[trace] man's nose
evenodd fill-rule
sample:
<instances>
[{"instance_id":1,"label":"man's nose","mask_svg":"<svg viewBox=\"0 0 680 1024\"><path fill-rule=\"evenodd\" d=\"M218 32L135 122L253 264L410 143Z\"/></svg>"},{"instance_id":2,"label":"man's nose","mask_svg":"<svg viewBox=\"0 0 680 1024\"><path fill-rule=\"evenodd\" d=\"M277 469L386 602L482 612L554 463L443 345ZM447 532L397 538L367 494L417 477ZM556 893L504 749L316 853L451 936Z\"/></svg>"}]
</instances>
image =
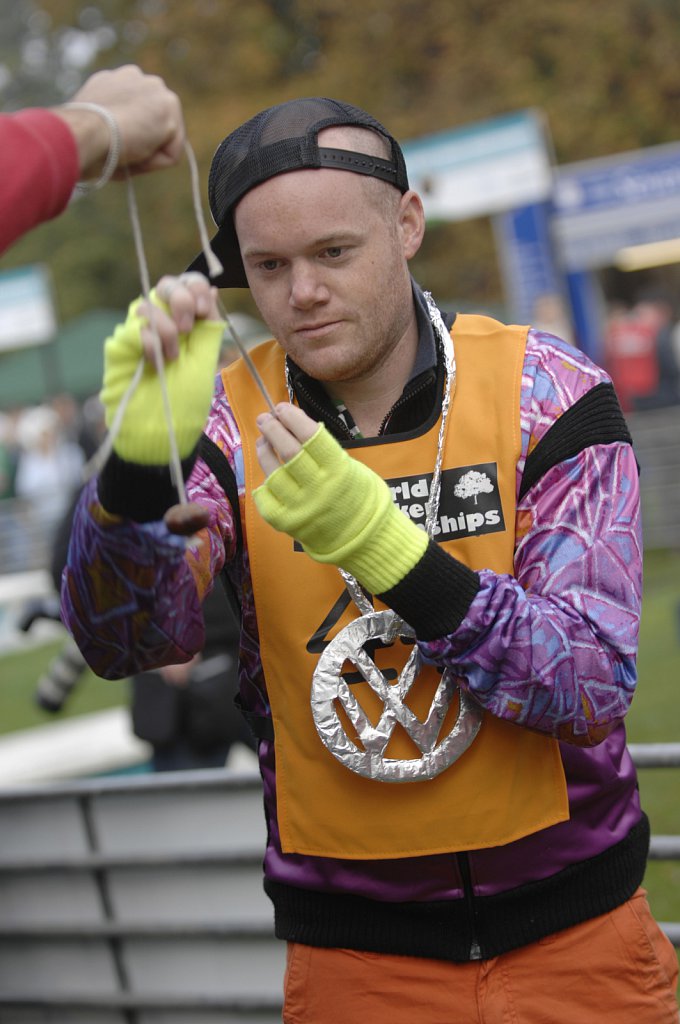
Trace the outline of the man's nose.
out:
<instances>
[{"instance_id":1,"label":"man's nose","mask_svg":"<svg viewBox=\"0 0 680 1024\"><path fill-rule=\"evenodd\" d=\"M293 306L299 308L308 308L328 299L328 289L324 282L321 271L306 261L292 264L290 282L290 301Z\"/></svg>"}]
</instances>

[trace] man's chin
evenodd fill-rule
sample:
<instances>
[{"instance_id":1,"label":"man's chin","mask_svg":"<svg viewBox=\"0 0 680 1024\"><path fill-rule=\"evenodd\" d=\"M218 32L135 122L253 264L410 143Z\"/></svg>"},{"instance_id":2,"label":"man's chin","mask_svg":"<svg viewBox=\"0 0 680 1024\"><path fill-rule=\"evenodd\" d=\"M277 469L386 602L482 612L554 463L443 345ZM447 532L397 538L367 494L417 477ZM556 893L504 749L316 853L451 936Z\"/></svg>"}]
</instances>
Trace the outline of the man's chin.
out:
<instances>
[{"instance_id":1,"label":"man's chin","mask_svg":"<svg viewBox=\"0 0 680 1024\"><path fill-rule=\"evenodd\" d=\"M329 383L348 379L348 373L351 377L353 366L349 361L342 357L329 346L325 349L319 346L314 350L296 354L291 353L291 358L307 375L323 383Z\"/></svg>"},{"instance_id":2,"label":"man's chin","mask_svg":"<svg viewBox=\"0 0 680 1024\"><path fill-rule=\"evenodd\" d=\"M351 382L356 379L355 369L344 364L338 365L334 363L330 365L321 361L308 361L307 364L297 363L306 375L325 385L330 385Z\"/></svg>"}]
</instances>

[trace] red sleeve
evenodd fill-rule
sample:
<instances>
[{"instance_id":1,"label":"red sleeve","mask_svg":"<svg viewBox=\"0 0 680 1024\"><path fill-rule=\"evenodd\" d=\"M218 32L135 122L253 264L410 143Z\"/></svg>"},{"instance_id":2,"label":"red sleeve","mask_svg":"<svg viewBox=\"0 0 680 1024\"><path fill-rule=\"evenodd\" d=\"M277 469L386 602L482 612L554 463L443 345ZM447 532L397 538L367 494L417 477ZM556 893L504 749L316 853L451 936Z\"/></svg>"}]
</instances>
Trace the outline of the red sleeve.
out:
<instances>
[{"instance_id":1,"label":"red sleeve","mask_svg":"<svg viewBox=\"0 0 680 1024\"><path fill-rule=\"evenodd\" d=\"M0 202L0 252L33 227L60 214L68 202L79 174L79 160L75 138L64 121L52 112L40 109L28 109L17 113L0 115L0 180L2 187Z\"/></svg>"}]
</instances>

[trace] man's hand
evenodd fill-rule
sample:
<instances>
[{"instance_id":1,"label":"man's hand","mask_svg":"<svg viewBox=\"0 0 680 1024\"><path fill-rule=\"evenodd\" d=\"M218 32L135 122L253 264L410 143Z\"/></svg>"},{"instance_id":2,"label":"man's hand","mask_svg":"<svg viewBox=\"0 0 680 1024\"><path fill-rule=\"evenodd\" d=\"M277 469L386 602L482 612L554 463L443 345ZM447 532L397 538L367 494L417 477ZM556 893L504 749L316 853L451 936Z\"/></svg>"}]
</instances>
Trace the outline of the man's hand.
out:
<instances>
[{"instance_id":1,"label":"man's hand","mask_svg":"<svg viewBox=\"0 0 680 1024\"><path fill-rule=\"evenodd\" d=\"M181 104L177 95L171 91L160 77L146 74L133 64L94 73L72 98L72 102L94 103L109 110L119 126L121 137L121 152L115 178L122 178L126 170L132 174L146 173L175 165L182 155L185 135ZM111 142L108 127L98 114L84 110L74 110L57 107L53 111L67 122L75 137L80 157L82 179L97 177L101 170Z\"/></svg>"},{"instance_id":2,"label":"man's hand","mask_svg":"<svg viewBox=\"0 0 680 1024\"><path fill-rule=\"evenodd\" d=\"M132 304L127 319L104 344L104 378L101 399L106 411L106 426L111 427L122 399L136 371L142 354L148 359L141 378L126 408L119 431L114 441L114 450L123 460L144 465L166 464L170 453L164 403L153 353L153 324L160 337L168 395L180 457L185 458L191 454L204 426L210 405L224 325L217 315L215 290L201 274L193 273L175 277L164 277L152 294L151 302L139 301Z\"/></svg>"},{"instance_id":3,"label":"man's hand","mask_svg":"<svg viewBox=\"0 0 680 1024\"><path fill-rule=\"evenodd\" d=\"M312 437L320 425L297 407L286 403L281 403L276 406L276 418L270 412L259 415L256 421L262 435L257 441L257 450L258 460L267 477L283 462L289 461L302 450L302 445Z\"/></svg>"},{"instance_id":4,"label":"man's hand","mask_svg":"<svg viewBox=\"0 0 680 1024\"><path fill-rule=\"evenodd\" d=\"M180 335L189 333L199 320L220 321L217 305L218 291L202 273L188 272L178 276L165 276L161 278L151 295L164 304L165 309L156 303L143 301L137 306L137 314L149 322L141 329L141 339L145 358L153 362L153 327L158 334L164 359L170 362L178 357Z\"/></svg>"},{"instance_id":5,"label":"man's hand","mask_svg":"<svg viewBox=\"0 0 680 1024\"><path fill-rule=\"evenodd\" d=\"M283 403L276 406L276 417L264 412L256 420L262 436L257 443L258 458L267 480L253 492L255 503L262 517L276 529L300 541L307 553L316 560L337 565L351 573L373 593L383 593L398 583L421 559L428 544L427 534L413 523L394 505L389 487L378 474L348 454L327 431L298 408Z\"/></svg>"}]
</instances>

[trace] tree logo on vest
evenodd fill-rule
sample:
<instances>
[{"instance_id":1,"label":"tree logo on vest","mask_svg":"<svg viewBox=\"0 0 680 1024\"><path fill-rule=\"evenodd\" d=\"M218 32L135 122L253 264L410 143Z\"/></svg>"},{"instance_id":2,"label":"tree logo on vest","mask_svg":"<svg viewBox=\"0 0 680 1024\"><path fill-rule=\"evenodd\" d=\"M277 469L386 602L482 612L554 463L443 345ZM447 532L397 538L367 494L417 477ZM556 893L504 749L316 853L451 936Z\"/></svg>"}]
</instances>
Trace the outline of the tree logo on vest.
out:
<instances>
[{"instance_id":1,"label":"tree logo on vest","mask_svg":"<svg viewBox=\"0 0 680 1024\"><path fill-rule=\"evenodd\" d=\"M484 463L444 470L441 477L441 492L437 517L433 531L433 538L439 542L505 531L505 525L498 486L497 463ZM387 479L395 504L415 523L424 527L428 511L432 474Z\"/></svg>"}]
</instances>

